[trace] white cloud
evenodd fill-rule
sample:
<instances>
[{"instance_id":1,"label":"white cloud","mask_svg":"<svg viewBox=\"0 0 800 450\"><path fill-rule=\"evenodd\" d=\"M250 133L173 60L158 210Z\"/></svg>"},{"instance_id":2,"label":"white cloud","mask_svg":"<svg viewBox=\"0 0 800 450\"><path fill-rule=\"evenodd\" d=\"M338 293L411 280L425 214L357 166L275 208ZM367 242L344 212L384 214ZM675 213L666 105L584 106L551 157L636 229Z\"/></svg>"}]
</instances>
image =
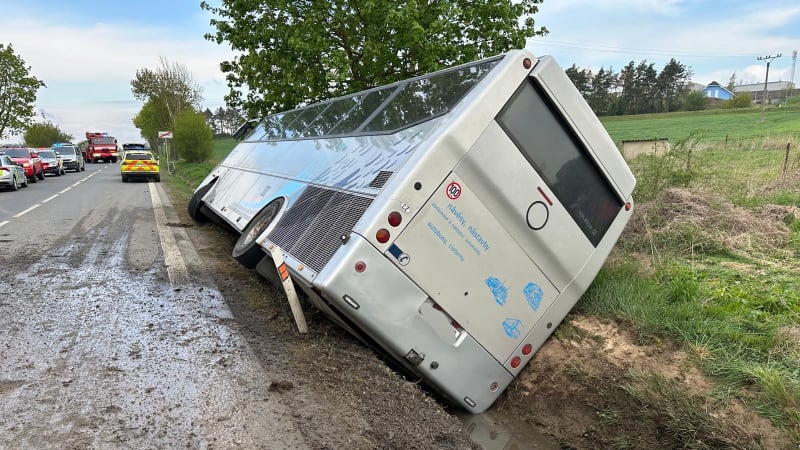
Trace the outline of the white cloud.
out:
<instances>
[{"instance_id":1,"label":"white cloud","mask_svg":"<svg viewBox=\"0 0 800 450\"><path fill-rule=\"evenodd\" d=\"M2 26L3 37L14 46L15 52L22 57L34 76L45 82L47 86L39 91L37 108L44 111L48 118L78 141L83 140L85 131L94 130L115 133L120 141L140 141L139 133L131 121L142 105L134 99L130 89L130 82L135 76L136 71L143 68L157 69L160 65L160 57L184 65L203 89L204 107L215 108L224 105L223 97L228 90L223 74L219 68L219 63L234 56L228 46L206 41L199 30L196 36L175 37L175 30L140 25L97 22L87 27L80 27L31 17L5 19ZM22 140L18 135L8 141Z\"/></svg>"},{"instance_id":2,"label":"white cloud","mask_svg":"<svg viewBox=\"0 0 800 450\"><path fill-rule=\"evenodd\" d=\"M573 12L589 9L602 13L612 13L618 17L623 18L631 15L632 12L641 13L653 13L658 15L673 16L679 13L681 4L685 3L685 0L571 0L557 0L559 1L545 2L539 7L542 12L562 13Z\"/></svg>"}]
</instances>

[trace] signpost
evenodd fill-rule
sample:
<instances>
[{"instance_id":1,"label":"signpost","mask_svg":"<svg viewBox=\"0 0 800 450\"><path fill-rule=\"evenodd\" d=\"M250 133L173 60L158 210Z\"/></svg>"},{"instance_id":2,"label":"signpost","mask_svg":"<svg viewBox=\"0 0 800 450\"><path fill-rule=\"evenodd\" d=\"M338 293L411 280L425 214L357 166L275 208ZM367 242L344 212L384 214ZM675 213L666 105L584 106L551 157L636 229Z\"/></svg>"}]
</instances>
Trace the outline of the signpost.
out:
<instances>
[{"instance_id":1,"label":"signpost","mask_svg":"<svg viewBox=\"0 0 800 450\"><path fill-rule=\"evenodd\" d=\"M169 142L173 137L173 131L158 131L158 138L165 140L163 141L165 148L165 153L167 157L167 162L169 171L171 175L175 175L175 169L174 162L171 157L171 151L170 147Z\"/></svg>"}]
</instances>

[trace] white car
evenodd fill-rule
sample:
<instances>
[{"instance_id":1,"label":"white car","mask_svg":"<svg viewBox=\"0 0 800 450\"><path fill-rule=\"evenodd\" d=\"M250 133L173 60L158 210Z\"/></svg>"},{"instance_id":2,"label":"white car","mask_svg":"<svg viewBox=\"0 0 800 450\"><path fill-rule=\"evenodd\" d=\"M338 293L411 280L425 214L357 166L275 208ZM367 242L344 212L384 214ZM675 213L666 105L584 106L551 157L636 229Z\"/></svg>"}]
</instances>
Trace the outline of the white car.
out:
<instances>
[{"instance_id":1,"label":"white car","mask_svg":"<svg viewBox=\"0 0 800 450\"><path fill-rule=\"evenodd\" d=\"M10 190L15 191L20 187L28 187L28 180L22 168L7 155L3 154L0 154L0 186L8 187Z\"/></svg>"},{"instance_id":2,"label":"white car","mask_svg":"<svg viewBox=\"0 0 800 450\"><path fill-rule=\"evenodd\" d=\"M63 166L64 170L72 170L76 172L85 171L85 161L81 152L78 147L71 143L56 143L51 148L56 154L60 155L63 162Z\"/></svg>"},{"instance_id":3,"label":"white car","mask_svg":"<svg viewBox=\"0 0 800 450\"><path fill-rule=\"evenodd\" d=\"M39 158L41 159L43 168L45 174L52 174L60 176L66 173L63 165L63 161L60 155L53 150L49 149L40 149L38 152Z\"/></svg>"}]
</instances>

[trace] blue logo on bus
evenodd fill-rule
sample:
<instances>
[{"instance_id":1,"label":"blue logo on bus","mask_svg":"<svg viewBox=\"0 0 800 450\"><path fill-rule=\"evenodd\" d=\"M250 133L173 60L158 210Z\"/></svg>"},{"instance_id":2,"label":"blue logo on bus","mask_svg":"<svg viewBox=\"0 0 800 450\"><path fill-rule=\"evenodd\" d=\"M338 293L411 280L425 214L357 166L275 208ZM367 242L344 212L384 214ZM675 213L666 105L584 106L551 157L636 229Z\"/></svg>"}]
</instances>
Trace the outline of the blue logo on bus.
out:
<instances>
[{"instance_id":1,"label":"blue logo on bus","mask_svg":"<svg viewBox=\"0 0 800 450\"><path fill-rule=\"evenodd\" d=\"M522 321L518 319L512 318L506 318L503 323L503 327L506 335L510 338L517 339L520 337L521 333Z\"/></svg>"},{"instance_id":2,"label":"blue logo on bus","mask_svg":"<svg viewBox=\"0 0 800 450\"><path fill-rule=\"evenodd\" d=\"M523 293L529 305L533 310L533 311L537 311L541 303L543 296L543 291L540 286L533 282L529 282L523 289Z\"/></svg>"},{"instance_id":3,"label":"blue logo on bus","mask_svg":"<svg viewBox=\"0 0 800 450\"><path fill-rule=\"evenodd\" d=\"M495 277L490 277L485 280L485 284L489 287L494 297L497 304L502 306L506 303L508 292L507 288L502 281Z\"/></svg>"}]
</instances>

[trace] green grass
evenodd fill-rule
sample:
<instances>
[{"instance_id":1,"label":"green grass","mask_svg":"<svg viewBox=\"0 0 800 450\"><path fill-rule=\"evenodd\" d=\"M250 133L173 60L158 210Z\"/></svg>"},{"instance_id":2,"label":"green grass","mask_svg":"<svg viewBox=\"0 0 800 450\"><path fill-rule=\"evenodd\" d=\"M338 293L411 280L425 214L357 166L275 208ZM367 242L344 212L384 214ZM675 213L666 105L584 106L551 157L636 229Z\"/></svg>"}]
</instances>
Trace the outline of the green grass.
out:
<instances>
[{"instance_id":1,"label":"green grass","mask_svg":"<svg viewBox=\"0 0 800 450\"><path fill-rule=\"evenodd\" d=\"M175 175L166 177L174 191L183 199L187 202L190 197L199 184L230 152L236 144L236 140L232 138L225 138L221 139L215 139L211 158L207 161L202 163L192 163L185 161L176 161L175 166Z\"/></svg>"},{"instance_id":2,"label":"green grass","mask_svg":"<svg viewBox=\"0 0 800 450\"><path fill-rule=\"evenodd\" d=\"M649 158L634 159L630 164L641 186L665 188L677 185L695 194L694 203L667 205L659 211L660 196L638 205L652 207L646 234L629 233L621 239L614 254L576 308L578 312L612 318L631 324L640 342L655 344L671 339L692 352L705 370L720 383L715 392L725 392L725 398L739 398L800 441L800 343L795 334L787 338L787 332L800 326L800 217L790 209L775 209L777 216L768 221L759 209L772 204L800 208L800 102L794 101L786 108L768 108L764 122L760 122L760 108L605 118L601 119L614 140L667 137L674 143L699 130L704 131L691 152L691 173L679 183L669 177L686 169L684 160L656 164ZM780 236L756 242L766 226L782 229ZM753 240L752 245L733 245L731 239L736 236ZM685 223L668 224L673 215L689 217ZM692 208L704 209L705 213L692 212ZM787 160L786 143L790 146Z\"/></svg>"},{"instance_id":3,"label":"green grass","mask_svg":"<svg viewBox=\"0 0 800 450\"><path fill-rule=\"evenodd\" d=\"M757 107L733 110L721 109L693 112L662 113L631 116L602 116L601 121L615 142L619 144L624 140L659 138L668 137L672 143L683 138L696 130L703 130L706 139L722 149L731 148L740 140L749 140L757 138L782 140L788 135L796 145L800 131L800 106L789 106L784 108L770 107L765 111L763 123L761 119L761 109ZM726 137L729 144L725 145Z\"/></svg>"}]
</instances>

